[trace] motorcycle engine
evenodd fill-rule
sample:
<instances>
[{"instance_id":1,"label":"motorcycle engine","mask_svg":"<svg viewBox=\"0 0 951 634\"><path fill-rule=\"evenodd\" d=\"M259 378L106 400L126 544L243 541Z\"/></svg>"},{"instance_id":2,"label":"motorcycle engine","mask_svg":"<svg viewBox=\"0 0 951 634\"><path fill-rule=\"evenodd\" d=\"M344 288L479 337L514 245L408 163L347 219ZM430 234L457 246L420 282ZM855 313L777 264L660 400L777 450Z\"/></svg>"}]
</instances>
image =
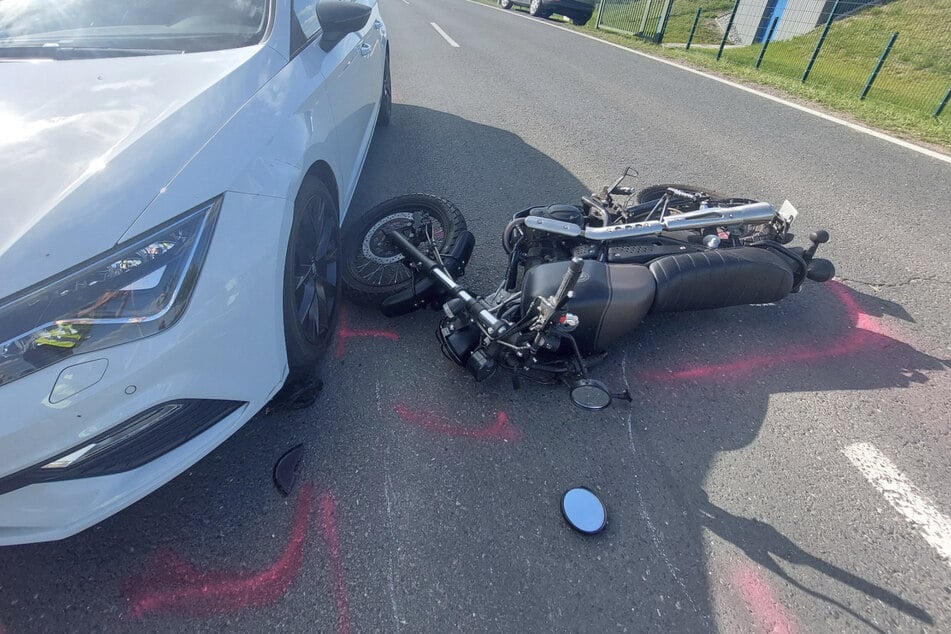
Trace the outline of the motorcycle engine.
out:
<instances>
[{"instance_id":1,"label":"motorcycle engine","mask_svg":"<svg viewBox=\"0 0 951 634\"><path fill-rule=\"evenodd\" d=\"M543 263L569 259L576 241L553 234L526 230L522 245L526 269ZM543 207L534 207L519 213L516 217L532 216L548 218L584 227L585 217L581 208L573 205L556 204Z\"/></svg>"}]
</instances>

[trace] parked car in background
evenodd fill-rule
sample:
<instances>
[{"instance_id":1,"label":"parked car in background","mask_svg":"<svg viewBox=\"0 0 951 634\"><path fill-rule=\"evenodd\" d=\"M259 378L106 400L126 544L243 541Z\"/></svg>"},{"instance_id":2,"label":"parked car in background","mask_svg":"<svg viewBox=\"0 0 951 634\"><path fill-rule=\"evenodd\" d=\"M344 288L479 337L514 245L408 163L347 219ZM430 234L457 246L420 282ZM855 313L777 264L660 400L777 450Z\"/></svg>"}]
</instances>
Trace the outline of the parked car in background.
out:
<instances>
[{"instance_id":1,"label":"parked car in background","mask_svg":"<svg viewBox=\"0 0 951 634\"><path fill-rule=\"evenodd\" d=\"M596 0L499 0L499 5L504 9L509 9L515 6L527 7L532 16L546 18L553 14L561 15L570 19L573 25L584 25L589 21L595 8Z\"/></svg>"},{"instance_id":2,"label":"parked car in background","mask_svg":"<svg viewBox=\"0 0 951 634\"><path fill-rule=\"evenodd\" d=\"M140 499L201 459L259 411L291 377L307 375L330 340L338 296L337 266L338 232L360 174L376 124L388 122L391 104L388 39L376 1L346 2L307 0L14 0L0 4L0 545L59 539L74 534Z\"/></svg>"}]
</instances>

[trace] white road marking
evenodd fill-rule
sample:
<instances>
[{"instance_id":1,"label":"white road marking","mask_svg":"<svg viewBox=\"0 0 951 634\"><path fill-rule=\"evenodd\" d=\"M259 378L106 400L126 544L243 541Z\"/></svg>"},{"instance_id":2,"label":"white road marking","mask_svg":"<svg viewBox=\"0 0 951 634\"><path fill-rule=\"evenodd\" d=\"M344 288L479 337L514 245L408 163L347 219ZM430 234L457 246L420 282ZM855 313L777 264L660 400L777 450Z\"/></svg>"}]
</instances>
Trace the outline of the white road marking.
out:
<instances>
[{"instance_id":1,"label":"white road marking","mask_svg":"<svg viewBox=\"0 0 951 634\"><path fill-rule=\"evenodd\" d=\"M558 25L552 22L532 18L526 14L508 11L482 3L477 0L466 0L466 1L486 8L505 12L512 15L530 20L534 23L554 28L635 54L694 74L795 109L873 137L930 157L951 165L951 156L915 144L858 124L850 122L811 108L711 74L669 60L636 50Z\"/></svg>"},{"instance_id":2,"label":"white road marking","mask_svg":"<svg viewBox=\"0 0 951 634\"><path fill-rule=\"evenodd\" d=\"M411 3L407 0L402 0L402 2L408 6L411 6Z\"/></svg>"},{"instance_id":3,"label":"white road marking","mask_svg":"<svg viewBox=\"0 0 951 634\"><path fill-rule=\"evenodd\" d=\"M459 48L457 47L461 46L456 42L441 28L435 22L431 22L431 26L453 47Z\"/></svg>"},{"instance_id":4,"label":"white road marking","mask_svg":"<svg viewBox=\"0 0 951 634\"><path fill-rule=\"evenodd\" d=\"M951 520L940 512L892 462L870 443L856 443L842 450L846 456L863 474L866 478L905 519L917 528L926 540L946 562L951 563Z\"/></svg>"}]
</instances>

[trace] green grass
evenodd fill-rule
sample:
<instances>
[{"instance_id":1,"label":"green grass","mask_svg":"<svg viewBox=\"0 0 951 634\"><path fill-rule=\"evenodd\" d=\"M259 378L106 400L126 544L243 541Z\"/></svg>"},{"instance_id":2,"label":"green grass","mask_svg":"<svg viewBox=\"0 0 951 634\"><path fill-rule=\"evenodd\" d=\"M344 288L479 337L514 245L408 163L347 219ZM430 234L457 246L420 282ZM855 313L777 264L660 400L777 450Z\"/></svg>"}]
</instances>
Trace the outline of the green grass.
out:
<instances>
[{"instance_id":1,"label":"green grass","mask_svg":"<svg viewBox=\"0 0 951 634\"><path fill-rule=\"evenodd\" d=\"M732 10L733 0L674 0L663 47L630 36L595 29L596 16L584 27L565 26L625 46L663 56L748 83L759 84L820 105L871 126L908 138L951 148L951 103L938 118L931 116L951 83L951 0L899 0L866 9L850 17L834 22L807 83L799 81L821 32L821 27L787 41L770 43L760 69L753 67L761 49L760 44L726 49L721 60L716 60L716 49L702 46L719 44L723 34L713 19ZM859 100L860 93L891 33L901 33L866 100ZM669 47L670 43L686 42L698 6L704 6L691 51ZM633 24L630 16L623 23L624 13L609 14L609 10L621 8L608 4L601 21L614 27ZM637 30L641 26L639 17L632 26L625 30ZM497 4L491 0L479 0L487 4Z\"/></svg>"},{"instance_id":2,"label":"green grass","mask_svg":"<svg viewBox=\"0 0 951 634\"><path fill-rule=\"evenodd\" d=\"M843 95L858 98L892 32L898 32L899 36L868 98L919 112L931 115L951 83L951 0L901 0L864 10L854 16L833 23L816 64L808 79L810 83L820 84ZM821 27L791 40L771 42L760 70L764 72L800 79L821 32ZM761 48L760 44L724 51L725 63L743 66L754 65ZM698 55L715 56L711 50L697 50ZM942 21L945 29L935 28Z\"/></svg>"}]
</instances>

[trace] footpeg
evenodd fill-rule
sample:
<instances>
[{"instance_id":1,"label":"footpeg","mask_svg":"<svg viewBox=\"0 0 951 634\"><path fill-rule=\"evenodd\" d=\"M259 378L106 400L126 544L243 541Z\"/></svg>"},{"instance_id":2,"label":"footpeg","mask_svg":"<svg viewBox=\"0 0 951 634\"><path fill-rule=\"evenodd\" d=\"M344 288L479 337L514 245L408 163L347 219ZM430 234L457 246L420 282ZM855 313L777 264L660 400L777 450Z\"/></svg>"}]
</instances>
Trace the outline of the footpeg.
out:
<instances>
[{"instance_id":1,"label":"footpeg","mask_svg":"<svg viewBox=\"0 0 951 634\"><path fill-rule=\"evenodd\" d=\"M815 254L820 244L826 243L830 240L830 236L828 232L824 230L819 230L810 234L809 238L812 244L809 248L804 251L803 257L807 262L811 260Z\"/></svg>"},{"instance_id":2,"label":"footpeg","mask_svg":"<svg viewBox=\"0 0 951 634\"><path fill-rule=\"evenodd\" d=\"M813 281L820 283L830 281L835 275L835 268L832 262L825 259L818 258L809 260L807 264L807 278Z\"/></svg>"}]
</instances>

